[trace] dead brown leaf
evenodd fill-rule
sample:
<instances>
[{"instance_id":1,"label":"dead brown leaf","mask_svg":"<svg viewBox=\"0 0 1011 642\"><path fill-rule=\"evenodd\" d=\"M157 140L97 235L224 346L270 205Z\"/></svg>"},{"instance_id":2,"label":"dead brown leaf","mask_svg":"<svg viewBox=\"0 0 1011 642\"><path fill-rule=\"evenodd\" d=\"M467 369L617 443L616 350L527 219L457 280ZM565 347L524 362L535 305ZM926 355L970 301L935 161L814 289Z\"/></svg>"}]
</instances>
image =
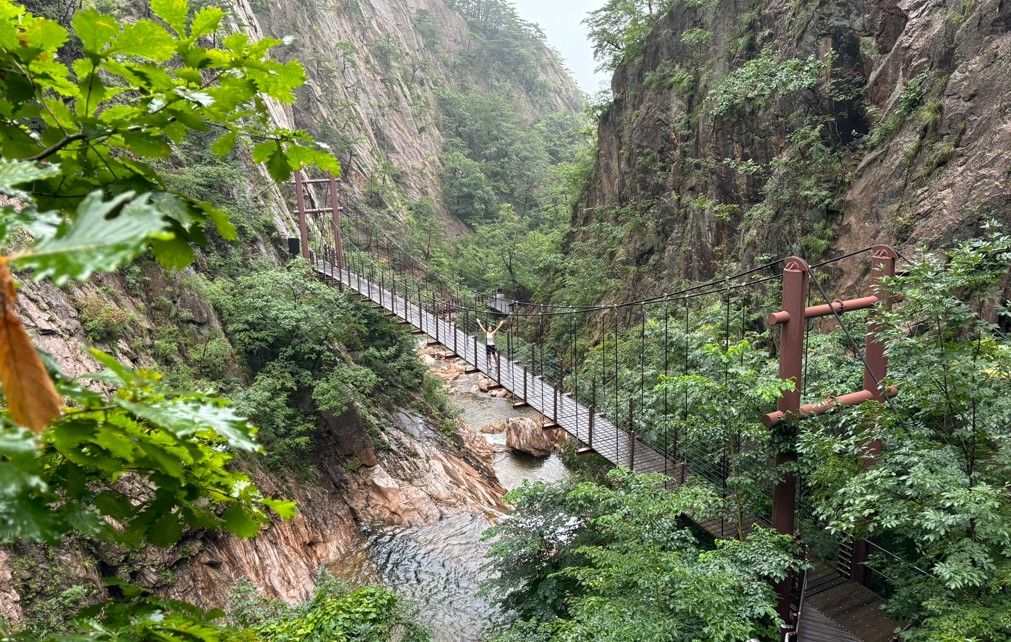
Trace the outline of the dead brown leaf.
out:
<instances>
[{"instance_id":1,"label":"dead brown leaf","mask_svg":"<svg viewBox=\"0 0 1011 642\"><path fill-rule=\"evenodd\" d=\"M12 275L6 261L0 261L0 378L6 398L8 412L15 422L39 433L61 414L62 401L37 353L25 328L16 312L16 293Z\"/></svg>"}]
</instances>

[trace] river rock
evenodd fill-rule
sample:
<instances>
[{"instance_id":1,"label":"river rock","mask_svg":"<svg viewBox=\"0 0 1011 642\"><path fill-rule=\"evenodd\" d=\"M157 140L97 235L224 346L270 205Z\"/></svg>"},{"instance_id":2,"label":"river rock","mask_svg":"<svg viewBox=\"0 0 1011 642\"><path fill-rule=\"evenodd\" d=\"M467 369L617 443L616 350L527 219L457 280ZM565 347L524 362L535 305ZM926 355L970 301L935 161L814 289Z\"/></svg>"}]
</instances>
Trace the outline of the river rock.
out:
<instances>
[{"instance_id":1,"label":"river rock","mask_svg":"<svg viewBox=\"0 0 1011 642\"><path fill-rule=\"evenodd\" d=\"M487 424L480 428L479 432L483 434L500 434L506 430L506 422L501 421L498 421Z\"/></svg>"},{"instance_id":2,"label":"river rock","mask_svg":"<svg viewBox=\"0 0 1011 642\"><path fill-rule=\"evenodd\" d=\"M534 420L524 417L513 417L506 422L506 445L513 450L537 457L545 457L556 451L556 442L553 434L556 430L545 430Z\"/></svg>"}]
</instances>

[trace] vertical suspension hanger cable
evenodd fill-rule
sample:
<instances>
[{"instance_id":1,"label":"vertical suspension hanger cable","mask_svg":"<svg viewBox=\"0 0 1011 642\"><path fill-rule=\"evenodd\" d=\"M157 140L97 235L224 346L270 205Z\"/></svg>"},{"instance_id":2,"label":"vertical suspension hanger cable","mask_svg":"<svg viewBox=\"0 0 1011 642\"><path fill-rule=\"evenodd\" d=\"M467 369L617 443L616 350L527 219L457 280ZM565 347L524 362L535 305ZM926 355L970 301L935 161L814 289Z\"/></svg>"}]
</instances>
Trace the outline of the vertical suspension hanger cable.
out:
<instances>
[{"instance_id":1,"label":"vertical suspension hanger cable","mask_svg":"<svg viewBox=\"0 0 1011 642\"><path fill-rule=\"evenodd\" d=\"M639 422L641 425L645 412L645 381L644 377L645 365L645 351L646 306L644 302L640 307L641 311L640 353L640 391ZM633 430L635 426L630 426Z\"/></svg>"},{"instance_id":2,"label":"vertical suspension hanger cable","mask_svg":"<svg viewBox=\"0 0 1011 642\"><path fill-rule=\"evenodd\" d=\"M684 299L685 307L685 320L684 359L683 376L687 377L689 373L689 349L691 329L690 328L690 301L687 297ZM688 387L685 385L684 411L683 420L687 421L689 409L689 394Z\"/></svg>"},{"instance_id":3,"label":"vertical suspension hanger cable","mask_svg":"<svg viewBox=\"0 0 1011 642\"><path fill-rule=\"evenodd\" d=\"M612 419L617 430L620 419L619 392L619 369L618 346L618 340L619 336L618 327L617 307L612 307L612 311L614 324L614 333L615 337L614 352L614 404L612 412Z\"/></svg>"},{"instance_id":4,"label":"vertical suspension hanger cable","mask_svg":"<svg viewBox=\"0 0 1011 642\"><path fill-rule=\"evenodd\" d=\"M664 375L665 379L663 389L664 417L663 423L664 427L664 474L667 474L670 439L670 418L668 393L669 381L669 302L665 301L664 304Z\"/></svg>"}]
</instances>

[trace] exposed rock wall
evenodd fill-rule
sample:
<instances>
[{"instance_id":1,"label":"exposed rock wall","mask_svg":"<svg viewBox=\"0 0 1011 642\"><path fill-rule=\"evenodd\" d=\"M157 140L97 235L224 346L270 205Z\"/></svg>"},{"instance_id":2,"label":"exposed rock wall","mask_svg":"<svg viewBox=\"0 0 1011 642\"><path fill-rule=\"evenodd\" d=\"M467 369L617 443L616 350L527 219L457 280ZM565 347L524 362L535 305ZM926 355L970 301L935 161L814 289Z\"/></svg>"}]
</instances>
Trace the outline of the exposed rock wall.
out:
<instances>
[{"instance_id":1,"label":"exposed rock wall","mask_svg":"<svg viewBox=\"0 0 1011 642\"><path fill-rule=\"evenodd\" d=\"M443 0L230 0L239 27L260 35L296 38L285 54L302 60L309 79L286 114L293 126L308 130L316 139L329 144L343 165L342 202L351 216L358 214L378 181L390 184L401 196L411 199L430 198L449 231L464 229L445 209L439 176L445 150L438 126L440 110L435 89L476 85L490 89L490 79L478 65L459 64L461 59L478 47L478 39L461 16L449 8ZM543 82L531 90L518 84L511 88L515 108L532 118L560 110L579 111L582 95L550 49L539 53L539 73ZM403 215L402 204L386 202L393 214Z\"/></svg>"},{"instance_id":2,"label":"exposed rock wall","mask_svg":"<svg viewBox=\"0 0 1011 642\"><path fill-rule=\"evenodd\" d=\"M617 69L611 82L615 101L600 122L597 164L575 222L581 225L608 219L621 223L620 207L646 213L649 224L624 240L616 258L626 269L626 279L643 291L659 291L677 277L709 278L720 261L733 257L749 263L759 256L798 253L814 259L879 243L892 243L905 252L920 243L937 246L976 233L982 220L991 216L1011 223L1010 150L1011 146L1011 8L1001 0L982 0L972 3L913 0L844 0L828 3L800 3L789 0L720 0L713 4L681 3L657 23L641 57ZM730 72L765 52L778 51L783 59L833 56L829 91L802 90L717 116L708 97ZM793 211L777 205L771 215L756 215L792 144L789 136L805 123L822 123L820 139L838 163L824 182L831 196L818 207L801 202ZM845 291L865 274L856 258L834 274ZM758 172L733 168L725 159L755 162ZM708 32L708 41L685 37L692 29ZM916 82L925 90L913 100Z\"/></svg>"}]
</instances>

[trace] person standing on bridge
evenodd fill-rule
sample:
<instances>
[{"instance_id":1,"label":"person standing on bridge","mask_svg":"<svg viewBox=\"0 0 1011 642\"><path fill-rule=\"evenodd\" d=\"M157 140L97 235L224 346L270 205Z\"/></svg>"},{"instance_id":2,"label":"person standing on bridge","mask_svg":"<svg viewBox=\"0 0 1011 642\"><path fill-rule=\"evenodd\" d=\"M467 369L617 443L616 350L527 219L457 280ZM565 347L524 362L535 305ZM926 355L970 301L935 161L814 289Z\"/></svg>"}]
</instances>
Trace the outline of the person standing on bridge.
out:
<instances>
[{"instance_id":1,"label":"person standing on bridge","mask_svg":"<svg viewBox=\"0 0 1011 642\"><path fill-rule=\"evenodd\" d=\"M496 369L498 371L500 363L499 353L495 344L495 336L507 320L503 319L493 330L490 323L486 328L479 318L475 318L480 329L486 334L486 361L489 366L493 357L495 361Z\"/></svg>"}]
</instances>

